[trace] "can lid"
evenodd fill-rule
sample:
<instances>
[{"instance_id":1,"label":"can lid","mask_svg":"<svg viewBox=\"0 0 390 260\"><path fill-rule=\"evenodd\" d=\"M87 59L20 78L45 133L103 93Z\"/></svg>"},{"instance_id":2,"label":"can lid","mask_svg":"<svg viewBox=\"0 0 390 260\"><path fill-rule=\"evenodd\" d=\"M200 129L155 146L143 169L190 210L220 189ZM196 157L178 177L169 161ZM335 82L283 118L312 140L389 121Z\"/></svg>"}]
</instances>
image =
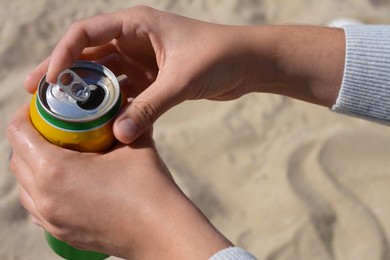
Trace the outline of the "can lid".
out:
<instances>
[{"instance_id":1,"label":"can lid","mask_svg":"<svg viewBox=\"0 0 390 260\"><path fill-rule=\"evenodd\" d=\"M85 61L78 61L73 64L70 70L78 75L89 87L89 97L84 101L75 99L63 90L59 84L51 84L47 83L44 76L41 81L38 91L38 99L48 114L56 118L64 121L73 122L85 122L92 121L101 117L108 113L117 103L120 98L120 93L119 84L114 74L105 67L99 64Z\"/></svg>"}]
</instances>

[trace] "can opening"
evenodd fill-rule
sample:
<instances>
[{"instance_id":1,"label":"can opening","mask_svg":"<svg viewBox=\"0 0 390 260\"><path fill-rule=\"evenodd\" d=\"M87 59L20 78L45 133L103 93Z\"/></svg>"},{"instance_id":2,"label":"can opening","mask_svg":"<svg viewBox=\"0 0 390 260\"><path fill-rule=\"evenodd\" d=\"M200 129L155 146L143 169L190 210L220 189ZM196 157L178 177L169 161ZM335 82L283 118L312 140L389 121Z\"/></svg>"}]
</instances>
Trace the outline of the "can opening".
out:
<instances>
[{"instance_id":1,"label":"can opening","mask_svg":"<svg viewBox=\"0 0 390 260\"><path fill-rule=\"evenodd\" d=\"M90 95L88 99L84 101L77 101L77 105L81 108L87 110L91 110L97 108L103 101L105 97L105 93L104 89L100 86L96 85L89 85L90 89Z\"/></svg>"}]
</instances>

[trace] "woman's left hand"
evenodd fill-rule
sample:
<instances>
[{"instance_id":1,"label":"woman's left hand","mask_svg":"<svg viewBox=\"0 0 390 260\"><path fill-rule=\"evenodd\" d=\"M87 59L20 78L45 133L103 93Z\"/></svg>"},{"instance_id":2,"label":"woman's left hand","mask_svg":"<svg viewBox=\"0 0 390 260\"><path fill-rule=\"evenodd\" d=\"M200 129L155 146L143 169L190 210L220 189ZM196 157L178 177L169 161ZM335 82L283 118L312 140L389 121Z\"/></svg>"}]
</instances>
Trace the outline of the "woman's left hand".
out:
<instances>
[{"instance_id":1,"label":"woman's left hand","mask_svg":"<svg viewBox=\"0 0 390 260\"><path fill-rule=\"evenodd\" d=\"M32 215L35 223L45 229L55 237L77 248L102 252L128 259L138 258L157 259L206 259L216 252L231 245L209 222L204 216L186 197L178 187L156 151L150 131L130 145L118 145L112 151L105 153L83 153L58 147L45 140L30 123L28 106L19 109L9 127L7 134L14 150L11 162L11 169L19 182L21 202Z\"/></svg>"}]
</instances>

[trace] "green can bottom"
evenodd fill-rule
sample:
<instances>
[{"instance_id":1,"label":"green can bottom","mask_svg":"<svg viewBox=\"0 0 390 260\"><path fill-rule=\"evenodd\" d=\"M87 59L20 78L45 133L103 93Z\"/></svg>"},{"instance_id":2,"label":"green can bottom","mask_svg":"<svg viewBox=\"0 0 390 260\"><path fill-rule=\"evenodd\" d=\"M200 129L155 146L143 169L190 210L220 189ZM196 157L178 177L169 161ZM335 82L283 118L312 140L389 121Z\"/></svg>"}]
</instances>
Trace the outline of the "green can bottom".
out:
<instances>
[{"instance_id":1,"label":"green can bottom","mask_svg":"<svg viewBox=\"0 0 390 260\"><path fill-rule=\"evenodd\" d=\"M53 250L57 254L65 259L70 260L100 260L105 259L110 256L108 255L97 252L82 250L77 249L64 242L59 240L54 237L49 233L45 230L45 236L47 241L49 245Z\"/></svg>"}]
</instances>

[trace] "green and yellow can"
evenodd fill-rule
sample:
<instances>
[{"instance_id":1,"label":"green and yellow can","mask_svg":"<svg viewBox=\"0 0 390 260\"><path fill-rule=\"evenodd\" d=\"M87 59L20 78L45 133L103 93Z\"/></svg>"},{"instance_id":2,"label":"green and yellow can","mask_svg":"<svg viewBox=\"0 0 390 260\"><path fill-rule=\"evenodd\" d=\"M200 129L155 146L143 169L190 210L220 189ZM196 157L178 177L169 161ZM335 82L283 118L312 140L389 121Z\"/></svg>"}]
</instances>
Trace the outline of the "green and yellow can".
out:
<instances>
[{"instance_id":1,"label":"green and yellow can","mask_svg":"<svg viewBox=\"0 0 390 260\"><path fill-rule=\"evenodd\" d=\"M88 98L82 102L75 99L61 88L61 83L53 84L47 83L44 76L40 82L37 90L32 99L30 107L30 114L31 120L36 129L48 140L54 144L66 148L83 152L102 152L110 148L116 142L112 130L113 119L121 108L123 101L118 81L114 74L104 66L96 63L84 61L79 61L74 63L70 70L78 75L84 82L88 84L90 92ZM59 255L66 259L73 260L86 259L91 260L106 259L108 255L100 253L75 249L66 243L58 240L47 232L45 236L52 249Z\"/></svg>"}]
</instances>

